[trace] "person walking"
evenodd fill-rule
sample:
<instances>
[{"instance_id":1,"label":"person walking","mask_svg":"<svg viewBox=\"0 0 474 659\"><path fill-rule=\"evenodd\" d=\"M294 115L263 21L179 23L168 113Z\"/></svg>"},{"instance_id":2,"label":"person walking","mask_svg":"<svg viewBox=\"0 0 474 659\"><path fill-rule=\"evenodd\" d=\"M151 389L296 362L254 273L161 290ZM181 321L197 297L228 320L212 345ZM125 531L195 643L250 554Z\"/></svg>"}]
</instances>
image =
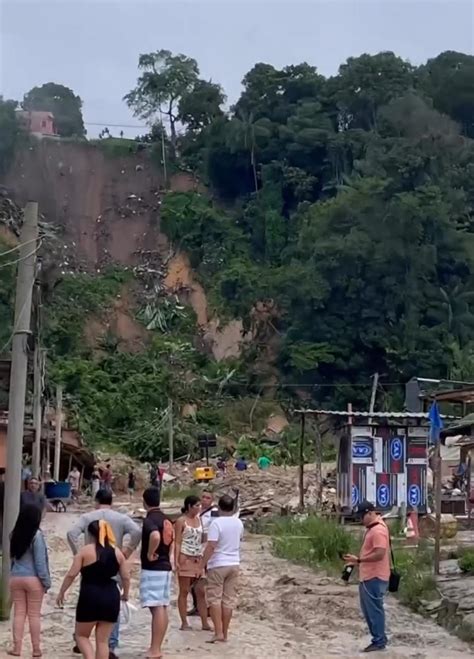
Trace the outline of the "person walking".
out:
<instances>
[{"instance_id":1,"label":"person walking","mask_svg":"<svg viewBox=\"0 0 474 659\"><path fill-rule=\"evenodd\" d=\"M114 534L116 546L121 550L127 560L140 543L141 535L139 527L129 516L112 509L113 496L109 490L100 489L96 496L96 510L82 515L66 536L74 556L78 554L80 537L84 535L85 544L94 543L94 537L87 531L91 522L103 520L109 523ZM120 624L119 619L113 627L109 641L110 659L117 659L115 652L119 645L120 631ZM125 536L129 537L128 544L125 548L123 544Z\"/></svg>"},{"instance_id":2,"label":"person walking","mask_svg":"<svg viewBox=\"0 0 474 659\"><path fill-rule=\"evenodd\" d=\"M160 489L155 487L150 487L144 491L143 496L144 505L147 511L142 530L140 594L141 606L150 610L152 616L151 635L151 643L146 655L148 659L160 659L162 655L162 646L168 626L168 609L170 602L170 595L172 572L171 553L174 536L173 525L160 509Z\"/></svg>"},{"instance_id":3,"label":"person walking","mask_svg":"<svg viewBox=\"0 0 474 659\"><path fill-rule=\"evenodd\" d=\"M214 625L214 637L209 641L210 643L227 641L229 628L236 602L236 590L239 576L240 556L240 545L243 535L243 525L240 519L234 516L234 499L228 495L222 495L218 502L219 516L211 522L207 536L207 544L204 552L203 565L207 570L207 597L212 621Z\"/></svg>"},{"instance_id":4,"label":"person walking","mask_svg":"<svg viewBox=\"0 0 474 659\"><path fill-rule=\"evenodd\" d=\"M133 469L132 467L128 475L128 491L130 499L130 501L132 501L134 493L135 493L136 480L136 476Z\"/></svg>"},{"instance_id":5,"label":"person walking","mask_svg":"<svg viewBox=\"0 0 474 659\"><path fill-rule=\"evenodd\" d=\"M10 594L13 605L13 646L8 655L21 657L26 618L28 617L29 628L33 652L33 657L41 657L41 609L44 596L51 586L47 546L40 527L42 516L42 510L37 504L26 504L21 508L11 536L10 546L11 562Z\"/></svg>"},{"instance_id":6,"label":"person walking","mask_svg":"<svg viewBox=\"0 0 474 659\"><path fill-rule=\"evenodd\" d=\"M94 465L93 470L91 476L91 495L94 500L97 494L97 493L100 488L100 479L101 481L100 471L97 465Z\"/></svg>"},{"instance_id":7,"label":"person walking","mask_svg":"<svg viewBox=\"0 0 474 659\"><path fill-rule=\"evenodd\" d=\"M113 472L112 474L111 465L107 464L105 469L103 470L102 479L103 483L102 485L103 489L107 490L112 493Z\"/></svg>"},{"instance_id":8,"label":"person walking","mask_svg":"<svg viewBox=\"0 0 474 659\"><path fill-rule=\"evenodd\" d=\"M372 637L371 643L362 651L366 653L384 650L387 644L385 626L384 597L387 591L390 575L390 536L387 526L375 510L375 506L371 502L363 501L358 507L358 513L366 529L359 556L349 554L344 556L346 565L359 566L359 593L361 609Z\"/></svg>"},{"instance_id":9,"label":"person walking","mask_svg":"<svg viewBox=\"0 0 474 659\"><path fill-rule=\"evenodd\" d=\"M120 611L120 599L128 601L130 582L129 568L124 555L115 545L115 538L111 525L104 519L92 521L87 527L87 531L93 542L84 546L75 556L70 569L65 577L57 597L57 605L63 607L66 594L80 572L81 576L81 586L76 611L75 639L84 659L108 659L110 655L109 650L109 639L113 628L118 622ZM119 572L123 590L121 597L114 579ZM89 637L95 629L96 645L95 654Z\"/></svg>"},{"instance_id":10,"label":"person walking","mask_svg":"<svg viewBox=\"0 0 474 659\"><path fill-rule=\"evenodd\" d=\"M187 603L188 595L193 584L196 598L197 609L201 618L202 629L209 632L211 629L208 623L208 618L204 584L201 579L203 570L202 566L203 544L203 525L200 517L201 505L199 497L190 494L185 500L182 510L183 516L178 519L175 524L175 562L179 585L178 609L181 620L181 630L187 631L192 629L187 620Z\"/></svg>"},{"instance_id":11,"label":"person walking","mask_svg":"<svg viewBox=\"0 0 474 659\"><path fill-rule=\"evenodd\" d=\"M68 481L71 487L71 496L73 500L77 500L79 496L80 490L80 483L81 475L77 467L78 466L74 466L70 473L69 472Z\"/></svg>"},{"instance_id":12,"label":"person walking","mask_svg":"<svg viewBox=\"0 0 474 659\"><path fill-rule=\"evenodd\" d=\"M31 504L40 508L43 515L47 510L52 511L53 507L47 501L46 497L40 490L40 483L37 478L31 477L27 483L27 489L20 494L20 507Z\"/></svg>"}]
</instances>

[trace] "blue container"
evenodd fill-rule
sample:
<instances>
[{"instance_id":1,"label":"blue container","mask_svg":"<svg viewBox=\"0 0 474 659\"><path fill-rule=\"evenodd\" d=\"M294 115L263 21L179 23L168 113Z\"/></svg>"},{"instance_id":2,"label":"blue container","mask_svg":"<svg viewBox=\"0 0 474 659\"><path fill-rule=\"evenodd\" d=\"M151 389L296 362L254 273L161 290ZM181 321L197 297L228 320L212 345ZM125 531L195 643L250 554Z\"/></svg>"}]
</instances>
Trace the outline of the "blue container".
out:
<instances>
[{"instance_id":1,"label":"blue container","mask_svg":"<svg viewBox=\"0 0 474 659\"><path fill-rule=\"evenodd\" d=\"M71 495L71 485L66 482L49 482L45 484L45 494L47 499L69 499Z\"/></svg>"}]
</instances>

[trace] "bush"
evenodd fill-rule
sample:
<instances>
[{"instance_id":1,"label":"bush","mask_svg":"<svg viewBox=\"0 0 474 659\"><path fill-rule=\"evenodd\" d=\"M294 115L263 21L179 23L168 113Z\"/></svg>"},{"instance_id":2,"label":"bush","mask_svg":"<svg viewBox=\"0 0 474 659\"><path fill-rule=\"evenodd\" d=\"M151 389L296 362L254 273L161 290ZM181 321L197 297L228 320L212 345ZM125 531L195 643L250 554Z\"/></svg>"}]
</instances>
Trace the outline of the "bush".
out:
<instances>
[{"instance_id":1,"label":"bush","mask_svg":"<svg viewBox=\"0 0 474 659\"><path fill-rule=\"evenodd\" d=\"M395 552L396 568L400 572L401 576L399 595L400 601L415 610L419 609L420 600L429 600L434 598L437 592L436 581L432 570L433 562L433 552L424 544L420 544L416 551L400 550Z\"/></svg>"},{"instance_id":2,"label":"bush","mask_svg":"<svg viewBox=\"0 0 474 659\"><path fill-rule=\"evenodd\" d=\"M458 564L461 571L470 574L474 574L474 549L465 549L458 560Z\"/></svg>"},{"instance_id":3,"label":"bush","mask_svg":"<svg viewBox=\"0 0 474 659\"><path fill-rule=\"evenodd\" d=\"M273 548L276 555L296 562L326 569L331 572L336 572L342 570L343 564L339 554L353 553L357 552L359 544L357 538L340 525L329 520L312 515L302 519L290 518L280 520L276 523L273 532Z\"/></svg>"}]
</instances>

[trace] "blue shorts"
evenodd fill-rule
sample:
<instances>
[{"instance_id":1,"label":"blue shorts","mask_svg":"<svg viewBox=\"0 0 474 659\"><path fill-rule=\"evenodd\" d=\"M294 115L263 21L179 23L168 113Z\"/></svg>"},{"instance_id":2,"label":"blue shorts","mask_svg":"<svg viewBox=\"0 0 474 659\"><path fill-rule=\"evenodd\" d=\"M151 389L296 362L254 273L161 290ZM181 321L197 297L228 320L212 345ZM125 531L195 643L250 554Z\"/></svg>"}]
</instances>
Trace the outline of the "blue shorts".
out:
<instances>
[{"instance_id":1,"label":"blue shorts","mask_svg":"<svg viewBox=\"0 0 474 659\"><path fill-rule=\"evenodd\" d=\"M171 571L142 570L140 581L140 596L141 606L144 608L162 606L169 606L170 602L172 575Z\"/></svg>"}]
</instances>

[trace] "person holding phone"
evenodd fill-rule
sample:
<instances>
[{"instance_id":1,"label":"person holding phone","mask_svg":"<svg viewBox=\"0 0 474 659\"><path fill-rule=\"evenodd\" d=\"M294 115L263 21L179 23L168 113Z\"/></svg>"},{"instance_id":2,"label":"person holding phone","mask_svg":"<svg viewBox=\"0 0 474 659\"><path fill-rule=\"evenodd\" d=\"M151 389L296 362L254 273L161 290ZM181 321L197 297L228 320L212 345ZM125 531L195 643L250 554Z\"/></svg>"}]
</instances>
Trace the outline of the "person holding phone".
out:
<instances>
[{"instance_id":1,"label":"person holding phone","mask_svg":"<svg viewBox=\"0 0 474 659\"><path fill-rule=\"evenodd\" d=\"M364 501L359 504L357 512L366 530L359 556L348 554L343 556L346 566L359 566L359 592L361 609L372 637L371 643L362 651L366 653L384 650L387 644L385 626L384 597L387 591L390 577L390 536L387 526L375 510L374 504L368 501Z\"/></svg>"}]
</instances>

